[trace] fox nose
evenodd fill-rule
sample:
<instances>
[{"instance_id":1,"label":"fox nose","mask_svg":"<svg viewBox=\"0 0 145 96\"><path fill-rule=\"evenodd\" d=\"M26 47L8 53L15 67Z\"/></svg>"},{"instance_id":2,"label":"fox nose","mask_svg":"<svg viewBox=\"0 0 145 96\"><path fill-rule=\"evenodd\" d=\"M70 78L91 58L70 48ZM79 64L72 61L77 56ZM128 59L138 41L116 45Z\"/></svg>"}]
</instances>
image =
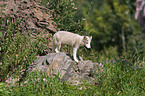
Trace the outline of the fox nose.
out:
<instances>
[{"instance_id":1,"label":"fox nose","mask_svg":"<svg viewBox=\"0 0 145 96\"><path fill-rule=\"evenodd\" d=\"M90 46L87 48L92 48Z\"/></svg>"}]
</instances>

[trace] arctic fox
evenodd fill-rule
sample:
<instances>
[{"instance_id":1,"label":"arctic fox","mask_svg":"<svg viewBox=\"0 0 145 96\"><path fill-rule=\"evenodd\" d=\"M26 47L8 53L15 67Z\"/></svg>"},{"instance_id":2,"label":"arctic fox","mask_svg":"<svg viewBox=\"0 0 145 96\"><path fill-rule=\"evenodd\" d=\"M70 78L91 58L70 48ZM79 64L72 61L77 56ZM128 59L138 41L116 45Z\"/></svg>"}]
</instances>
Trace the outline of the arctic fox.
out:
<instances>
[{"instance_id":1,"label":"arctic fox","mask_svg":"<svg viewBox=\"0 0 145 96\"><path fill-rule=\"evenodd\" d=\"M91 48L90 44L92 39L92 36L88 37L90 36L80 36L80 35L65 31L58 31L58 32L54 34L53 39L53 52L54 50L57 54L59 52L60 48L63 50L63 46L66 45L70 45L71 47L71 55L73 55L74 60L77 62L79 62L76 56L77 50L79 47L80 46L86 46L87 48Z\"/></svg>"}]
</instances>

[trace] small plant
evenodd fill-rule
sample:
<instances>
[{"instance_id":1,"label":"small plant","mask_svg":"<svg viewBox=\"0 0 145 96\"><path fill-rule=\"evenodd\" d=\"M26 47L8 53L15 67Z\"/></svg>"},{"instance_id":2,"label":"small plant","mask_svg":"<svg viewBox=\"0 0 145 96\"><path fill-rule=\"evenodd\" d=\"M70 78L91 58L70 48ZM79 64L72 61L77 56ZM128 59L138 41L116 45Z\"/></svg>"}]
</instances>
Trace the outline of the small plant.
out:
<instances>
[{"instance_id":1,"label":"small plant","mask_svg":"<svg viewBox=\"0 0 145 96\"><path fill-rule=\"evenodd\" d=\"M35 57L44 51L42 50L46 50L48 49L48 45L50 41L50 35L44 35L44 33L43 32L38 34L33 33L32 31L24 32L21 33L19 30L15 31L15 33L13 33L13 24L11 24L11 25L8 29L6 33L7 34L5 38L6 38L4 42L3 40L1 46L2 44L1 50L3 54L2 59L2 65L0 65L1 74L2 78L2 81L6 79L7 76L12 74L13 73L19 73L16 75L20 75L21 73L26 71L28 65L32 64L32 62L37 58Z\"/></svg>"}]
</instances>

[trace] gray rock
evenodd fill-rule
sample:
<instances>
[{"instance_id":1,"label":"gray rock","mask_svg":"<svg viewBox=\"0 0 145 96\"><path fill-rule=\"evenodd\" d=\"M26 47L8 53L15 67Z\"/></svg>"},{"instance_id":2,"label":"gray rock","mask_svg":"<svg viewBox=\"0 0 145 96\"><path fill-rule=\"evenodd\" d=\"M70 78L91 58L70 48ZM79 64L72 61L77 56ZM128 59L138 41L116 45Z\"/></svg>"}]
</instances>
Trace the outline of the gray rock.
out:
<instances>
[{"instance_id":1,"label":"gray rock","mask_svg":"<svg viewBox=\"0 0 145 96\"><path fill-rule=\"evenodd\" d=\"M35 60L35 63L31 65L28 69L28 71L33 71L37 69L40 71L41 71L48 74L50 76L52 76L59 75L59 76L62 81L66 81L70 83L71 84L76 85L80 84L83 80L87 80L89 82L93 82L94 79L93 76L94 73L97 72L98 67L98 63L93 63L90 61L89 60L85 61L81 61L77 63L74 61L68 56L63 52L59 52L61 53L50 53L44 56L41 56L37 57L37 60Z\"/></svg>"}]
</instances>

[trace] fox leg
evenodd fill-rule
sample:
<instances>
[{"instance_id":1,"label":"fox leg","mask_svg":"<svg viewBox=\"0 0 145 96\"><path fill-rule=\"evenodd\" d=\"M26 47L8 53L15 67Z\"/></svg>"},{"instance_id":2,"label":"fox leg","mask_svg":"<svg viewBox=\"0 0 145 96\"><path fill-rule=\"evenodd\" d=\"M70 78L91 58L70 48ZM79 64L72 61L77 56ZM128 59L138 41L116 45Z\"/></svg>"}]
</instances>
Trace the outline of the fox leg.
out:
<instances>
[{"instance_id":1,"label":"fox leg","mask_svg":"<svg viewBox=\"0 0 145 96\"><path fill-rule=\"evenodd\" d=\"M76 56L77 51L78 47L74 47L73 50L73 57L76 62L79 62Z\"/></svg>"},{"instance_id":2,"label":"fox leg","mask_svg":"<svg viewBox=\"0 0 145 96\"><path fill-rule=\"evenodd\" d=\"M64 49L63 49L65 45L62 44L60 49L62 53L63 51L64 53Z\"/></svg>"},{"instance_id":3,"label":"fox leg","mask_svg":"<svg viewBox=\"0 0 145 96\"><path fill-rule=\"evenodd\" d=\"M70 55L73 56L73 47L71 47L70 51Z\"/></svg>"},{"instance_id":4,"label":"fox leg","mask_svg":"<svg viewBox=\"0 0 145 96\"><path fill-rule=\"evenodd\" d=\"M55 50L56 53L59 53L58 47L56 47Z\"/></svg>"},{"instance_id":5,"label":"fox leg","mask_svg":"<svg viewBox=\"0 0 145 96\"><path fill-rule=\"evenodd\" d=\"M57 44L55 49L56 53L59 53L61 46L61 42L57 42L59 43Z\"/></svg>"},{"instance_id":6,"label":"fox leg","mask_svg":"<svg viewBox=\"0 0 145 96\"><path fill-rule=\"evenodd\" d=\"M61 44L59 46L58 44L55 50L57 54L58 53L60 52Z\"/></svg>"}]
</instances>

